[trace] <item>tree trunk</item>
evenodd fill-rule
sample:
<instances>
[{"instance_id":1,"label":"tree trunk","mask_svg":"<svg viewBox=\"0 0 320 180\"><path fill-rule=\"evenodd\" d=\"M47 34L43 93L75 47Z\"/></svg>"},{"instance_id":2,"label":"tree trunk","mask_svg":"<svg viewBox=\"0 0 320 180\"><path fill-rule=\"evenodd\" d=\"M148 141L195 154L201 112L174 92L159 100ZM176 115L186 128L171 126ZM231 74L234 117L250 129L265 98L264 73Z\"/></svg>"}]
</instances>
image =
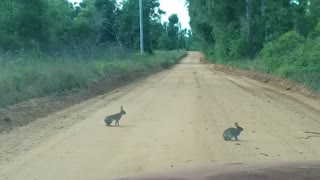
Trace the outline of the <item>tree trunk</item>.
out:
<instances>
[{"instance_id":1,"label":"tree trunk","mask_svg":"<svg viewBox=\"0 0 320 180\"><path fill-rule=\"evenodd\" d=\"M265 8L266 0L261 0L261 17L265 18L263 17L265 17Z\"/></svg>"},{"instance_id":2,"label":"tree trunk","mask_svg":"<svg viewBox=\"0 0 320 180\"><path fill-rule=\"evenodd\" d=\"M7 29L10 33L14 33L13 22L14 24L13 13L13 4L12 0L6 0L4 3L5 8L8 13L8 19L6 23L7 23L8 29Z\"/></svg>"},{"instance_id":3,"label":"tree trunk","mask_svg":"<svg viewBox=\"0 0 320 180\"><path fill-rule=\"evenodd\" d=\"M262 26L262 30L261 30L262 32L263 40L265 40L266 34L266 25L265 14L266 4L266 0L261 0L261 8L260 6L261 10L260 8L261 12L261 16Z\"/></svg>"},{"instance_id":4,"label":"tree trunk","mask_svg":"<svg viewBox=\"0 0 320 180\"><path fill-rule=\"evenodd\" d=\"M252 26L252 0L246 0L246 4L247 18L247 37L248 49L247 53L248 51L248 58L251 59L253 58L253 47Z\"/></svg>"}]
</instances>

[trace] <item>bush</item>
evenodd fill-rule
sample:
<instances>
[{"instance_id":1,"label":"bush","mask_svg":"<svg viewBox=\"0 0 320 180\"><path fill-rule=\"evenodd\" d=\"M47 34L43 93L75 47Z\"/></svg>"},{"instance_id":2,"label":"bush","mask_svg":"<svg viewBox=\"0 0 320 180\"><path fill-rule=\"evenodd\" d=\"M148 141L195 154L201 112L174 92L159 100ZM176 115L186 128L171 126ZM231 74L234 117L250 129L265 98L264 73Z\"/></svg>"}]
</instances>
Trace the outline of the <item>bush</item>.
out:
<instances>
[{"instance_id":1,"label":"bush","mask_svg":"<svg viewBox=\"0 0 320 180\"><path fill-rule=\"evenodd\" d=\"M227 61L219 59L214 61L214 62L245 69L267 73L273 74L281 77L290 79L303 84L315 91L320 91L320 38L315 34L307 39L301 36L295 31L291 31L284 34L277 39L270 42L266 44L261 53L261 57L259 57L254 60L235 60ZM318 28L320 29L320 24Z\"/></svg>"},{"instance_id":2,"label":"bush","mask_svg":"<svg viewBox=\"0 0 320 180\"><path fill-rule=\"evenodd\" d=\"M320 40L316 38L303 39L296 31L291 31L279 37L279 39L268 43L262 51L262 55L263 61L268 73L276 74L281 77L288 78L304 84L314 90L320 90Z\"/></svg>"},{"instance_id":3,"label":"bush","mask_svg":"<svg viewBox=\"0 0 320 180\"><path fill-rule=\"evenodd\" d=\"M6 33L0 31L0 50L6 52L10 50L14 50L19 49L21 48L23 44L22 43L16 35L12 35L4 34Z\"/></svg>"},{"instance_id":4,"label":"bush","mask_svg":"<svg viewBox=\"0 0 320 180\"><path fill-rule=\"evenodd\" d=\"M293 63L294 60L295 62L295 56L294 52L295 52L305 43L305 39L299 35L296 31L290 31L279 37L279 39L270 42L266 44L264 48L262 50L262 58L264 61L264 65L268 74L276 71L279 69L284 69L279 66L285 65Z\"/></svg>"}]
</instances>

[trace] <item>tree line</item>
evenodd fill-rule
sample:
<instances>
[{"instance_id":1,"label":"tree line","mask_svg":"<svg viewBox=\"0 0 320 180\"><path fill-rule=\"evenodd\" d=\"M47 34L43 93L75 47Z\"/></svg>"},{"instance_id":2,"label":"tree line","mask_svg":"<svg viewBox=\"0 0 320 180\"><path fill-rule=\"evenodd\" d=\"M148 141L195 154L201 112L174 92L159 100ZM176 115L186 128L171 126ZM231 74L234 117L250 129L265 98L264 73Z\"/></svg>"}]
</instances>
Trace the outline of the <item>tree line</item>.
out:
<instances>
[{"instance_id":1,"label":"tree line","mask_svg":"<svg viewBox=\"0 0 320 180\"><path fill-rule=\"evenodd\" d=\"M187 0L191 19L190 23L194 34L201 43L204 49L208 50L213 54L220 58L229 59L234 59L247 57L252 58L259 54L265 44L272 41L289 31L293 30L303 37L307 37L314 35L315 29L320 20L320 1L316 0Z\"/></svg>"},{"instance_id":2,"label":"tree line","mask_svg":"<svg viewBox=\"0 0 320 180\"><path fill-rule=\"evenodd\" d=\"M0 51L3 53L18 50L36 50L44 53L53 54L58 53L90 55L95 49L101 47L116 46L126 51L136 51L139 47L139 35L140 31L139 24L139 3L135 0L125 0L120 3L115 0L85 0L79 4L73 4L66 0L0 0ZM166 13L160 9L159 0L144 0L143 4L144 40L146 52L151 53L155 50L164 50L183 49L187 47L188 37L188 30L181 28L178 16L175 14L171 15L167 22L161 23L161 16Z\"/></svg>"}]
</instances>

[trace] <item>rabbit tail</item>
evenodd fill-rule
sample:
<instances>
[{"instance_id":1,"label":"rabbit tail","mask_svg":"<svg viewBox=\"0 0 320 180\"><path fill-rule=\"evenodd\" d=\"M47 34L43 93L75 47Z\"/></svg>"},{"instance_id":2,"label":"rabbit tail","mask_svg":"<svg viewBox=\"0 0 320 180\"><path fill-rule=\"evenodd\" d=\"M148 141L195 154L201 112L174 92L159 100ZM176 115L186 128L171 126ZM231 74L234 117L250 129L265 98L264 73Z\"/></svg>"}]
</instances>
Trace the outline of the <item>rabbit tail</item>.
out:
<instances>
[{"instance_id":1,"label":"rabbit tail","mask_svg":"<svg viewBox=\"0 0 320 180\"><path fill-rule=\"evenodd\" d=\"M105 120L104 120L107 126L110 126L112 122L112 119L107 117L106 116Z\"/></svg>"}]
</instances>

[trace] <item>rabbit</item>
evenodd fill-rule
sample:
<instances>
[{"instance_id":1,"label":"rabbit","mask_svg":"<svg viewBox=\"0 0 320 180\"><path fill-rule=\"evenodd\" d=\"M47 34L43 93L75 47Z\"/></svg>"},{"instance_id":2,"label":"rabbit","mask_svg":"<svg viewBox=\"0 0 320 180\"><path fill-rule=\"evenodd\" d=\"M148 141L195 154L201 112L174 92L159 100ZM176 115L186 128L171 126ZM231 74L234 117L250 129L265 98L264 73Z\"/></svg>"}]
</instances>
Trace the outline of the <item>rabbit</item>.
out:
<instances>
[{"instance_id":1,"label":"rabbit","mask_svg":"<svg viewBox=\"0 0 320 180\"><path fill-rule=\"evenodd\" d=\"M233 139L231 138L233 138L238 141L238 138L237 138L242 131L244 130L243 128L239 126L237 122L235 122L235 124L236 128L230 128L226 129L223 133L223 136L224 140L229 141Z\"/></svg>"},{"instance_id":2,"label":"rabbit","mask_svg":"<svg viewBox=\"0 0 320 180\"><path fill-rule=\"evenodd\" d=\"M120 126L119 123L120 118L121 120L122 115L126 114L125 110L124 112L122 105L121 107L121 111L119 113L108 116L104 119L104 120L106 124L106 126L110 126L113 121L116 121L115 126Z\"/></svg>"}]
</instances>

